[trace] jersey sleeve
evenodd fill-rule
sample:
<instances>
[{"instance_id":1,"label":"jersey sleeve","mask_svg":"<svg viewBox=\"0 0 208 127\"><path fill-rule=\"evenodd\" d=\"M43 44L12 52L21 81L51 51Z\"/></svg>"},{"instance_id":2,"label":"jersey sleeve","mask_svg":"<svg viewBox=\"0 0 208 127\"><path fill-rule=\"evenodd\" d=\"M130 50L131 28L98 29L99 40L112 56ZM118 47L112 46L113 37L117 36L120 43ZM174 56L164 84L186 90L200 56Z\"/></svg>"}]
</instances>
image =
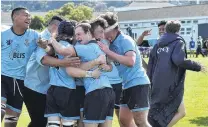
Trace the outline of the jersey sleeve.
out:
<instances>
[{"instance_id":1,"label":"jersey sleeve","mask_svg":"<svg viewBox=\"0 0 208 127\"><path fill-rule=\"evenodd\" d=\"M132 51L136 52L136 46L135 42L128 39L124 39L123 41L122 39L121 46L123 50L124 55L125 54L130 51Z\"/></svg>"},{"instance_id":2,"label":"jersey sleeve","mask_svg":"<svg viewBox=\"0 0 208 127\"><path fill-rule=\"evenodd\" d=\"M36 56L36 60L38 63L39 64L42 66L44 66L41 61L46 54L47 56L47 53L43 50L45 49L43 49L39 47L38 47L35 53L37 54L35 54Z\"/></svg>"}]
</instances>

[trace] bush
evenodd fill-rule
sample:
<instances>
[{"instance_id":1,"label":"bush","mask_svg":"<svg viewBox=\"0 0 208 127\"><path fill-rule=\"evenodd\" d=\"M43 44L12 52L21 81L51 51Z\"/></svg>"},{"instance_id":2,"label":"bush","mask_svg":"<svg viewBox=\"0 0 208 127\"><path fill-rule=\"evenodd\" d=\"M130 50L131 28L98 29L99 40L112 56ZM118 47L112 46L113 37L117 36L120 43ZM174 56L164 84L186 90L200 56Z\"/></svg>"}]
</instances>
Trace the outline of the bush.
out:
<instances>
[{"instance_id":1,"label":"bush","mask_svg":"<svg viewBox=\"0 0 208 127\"><path fill-rule=\"evenodd\" d=\"M32 17L32 20L30 26L31 29L40 30L44 29L45 28L44 24L44 20L43 17L39 16L36 16Z\"/></svg>"}]
</instances>

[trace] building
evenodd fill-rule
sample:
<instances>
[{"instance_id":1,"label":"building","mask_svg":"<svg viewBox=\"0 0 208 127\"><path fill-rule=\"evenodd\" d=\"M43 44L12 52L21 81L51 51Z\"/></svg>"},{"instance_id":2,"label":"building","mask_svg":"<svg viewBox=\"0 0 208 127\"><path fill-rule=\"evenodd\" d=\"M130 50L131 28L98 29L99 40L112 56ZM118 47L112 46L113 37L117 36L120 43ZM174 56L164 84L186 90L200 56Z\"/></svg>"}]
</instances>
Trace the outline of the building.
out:
<instances>
[{"instance_id":1,"label":"building","mask_svg":"<svg viewBox=\"0 0 208 127\"><path fill-rule=\"evenodd\" d=\"M208 14L207 7L208 9L208 4L198 4L200 5L179 6L175 6L159 8L144 9L140 10L121 11L116 14L118 14L119 24L121 29L124 33L128 33L127 32L126 28L131 27L133 34L133 39L137 39L143 31L148 29L152 29L151 33L152 34L144 39L151 40L156 40L158 37L158 29L157 24L162 20L180 20L182 25L182 27L180 31L180 35L185 39L187 43L187 48L189 43L188 43L190 40L192 36L196 42L198 36L202 36L203 38L207 38L208 36Z\"/></svg>"},{"instance_id":2,"label":"building","mask_svg":"<svg viewBox=\"0 0 208 127\"><path fill-rule=\"evenodd\" d=\"M146 1L135 1L126 6L118 8L115 8L114 10L115 12L124 11L137 10L144 9L155 8L159 8L166 7L177 6L175 5L164 1L162 2L158 2L154 0L155 1L151 1L147 0L149 1L144 2Z\"/></svg>"}]
</instances>

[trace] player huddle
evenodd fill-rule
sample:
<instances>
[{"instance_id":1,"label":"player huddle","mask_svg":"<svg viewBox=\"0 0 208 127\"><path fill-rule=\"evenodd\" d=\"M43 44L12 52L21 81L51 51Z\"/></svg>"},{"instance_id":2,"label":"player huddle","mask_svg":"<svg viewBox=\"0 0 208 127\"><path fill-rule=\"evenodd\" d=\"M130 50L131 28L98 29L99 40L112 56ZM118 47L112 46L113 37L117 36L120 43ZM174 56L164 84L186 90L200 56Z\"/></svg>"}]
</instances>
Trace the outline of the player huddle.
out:
<instances>
[{"instance_id":1,"label":"player huddle","mask_svg":"<svg viewBox=\"0 0 208 127\"><path fill-rule=\"evenodd\" d=\"M163 119L165 112L160 113L159 108L164 111L164 107L158 107L161 101L155 97L159 97L165 100L160 94L155 93L159 88L153 85L158 85L155 79L162 79L154 75L155 73L162 74L157 68L156 63L160 60L154 61L161 55L155 56L152 53L153 63L149 63L148 76L142 65L142 58L135 42L130 36L124 34L119 30L118 17L112 13L105 13L90 21L79 22L72 20L67 21L57 16L53 16L49 22L47 28L40 33L28 28L32 18L26 8L17 8L12 11L11 17L14 25L9 29L2 32L1 47L2 56L1 89L1 107L2 121L5 115L5 127L11 127L16 126L22 107L24 101L31 119L31 121L28 127L76 127L111 127L113 118L114 110L118 118L121 127L152 127L168 126L174 115L168 116L168 119ZM181 59L175 58L176 64L173 72L178 68L182 68L181 62L185 61L189 68L186 68L196 71L201 71L203 67L197 63L191 62L192 66L182 58L185 58L185 53L182 53L183 49L179 47L181 51ZM161 49L175 41L181 42L181 39L175 40L175 34L169 43L162 43L166 41L165 37L170 35L165 35L161 40L162 48L158 44L154 50ZM179 106L182 100L183 91L178 90L181 94L179 101L175 107ZM157 118L161 117L164 121L163 122L153 117L156 114L161 114ZM152 98L159 100L156 105L151 102L155 102ZM149 108L152 114L148 116ZM176 31L168 31L169 33L174 32ZM153 96L151 92L155 92ZM156 109L151 109L152 106Z\"/></svg>"}]
</instances>

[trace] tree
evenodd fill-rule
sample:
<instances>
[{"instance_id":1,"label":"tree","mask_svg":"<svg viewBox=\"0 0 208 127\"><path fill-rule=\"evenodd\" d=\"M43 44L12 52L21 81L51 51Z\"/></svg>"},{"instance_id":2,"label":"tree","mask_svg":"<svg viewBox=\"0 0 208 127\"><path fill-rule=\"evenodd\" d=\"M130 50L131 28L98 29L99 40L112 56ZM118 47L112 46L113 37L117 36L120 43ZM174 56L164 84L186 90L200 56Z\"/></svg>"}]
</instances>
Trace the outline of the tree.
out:
<instances>
[{"instance_id":1,"label":"tree","mask_svg":"<svg viewBox=\"0 0 208 127\"><path fill-rule=\"evenodd\" d=\"M44 27L44 19L40 16L34 16L32 19L30 26L31 29L40 30L42 30Z\"/></svg>"},{"instance_id":2,"label":"tree","mask_svg":"<svg viewBox=\"0 0 208 127\"><path fill-rule=\"evenodd\" d=\"M45 15L44 20L44 24L47 25L51 18L56 15L60 15L58 14L58 10L52 10L54 11L50 11Z\"/></svg>"},{"instance_id":3,"label":"tree","mask_svg":"<svg viewBox=\"0 0 208 127\"><path fill-rule=\"evenodd\" d=\"M63 16L70 15L75 8L74 3L69 3L67 4L66 4L63 6L58 10L58 14Z\"/></svg>"},{"instance_id":4,"label":"tree","mask_svg":"<svg viewBox=\"0 0 208 127\"><path fill-rule=\"evenodd\" d=\"M92 9L86 6L82 5L75 6L73 3L68 3L66 4L62 7L59 9L51 11L49 11L46 15L44 19L46 20L46 23L50 20L52 16L56 15L64 17L65 19L72 20L80 21L85 20L90 20L92 17Z\"/></svg>"}]
</instances>

